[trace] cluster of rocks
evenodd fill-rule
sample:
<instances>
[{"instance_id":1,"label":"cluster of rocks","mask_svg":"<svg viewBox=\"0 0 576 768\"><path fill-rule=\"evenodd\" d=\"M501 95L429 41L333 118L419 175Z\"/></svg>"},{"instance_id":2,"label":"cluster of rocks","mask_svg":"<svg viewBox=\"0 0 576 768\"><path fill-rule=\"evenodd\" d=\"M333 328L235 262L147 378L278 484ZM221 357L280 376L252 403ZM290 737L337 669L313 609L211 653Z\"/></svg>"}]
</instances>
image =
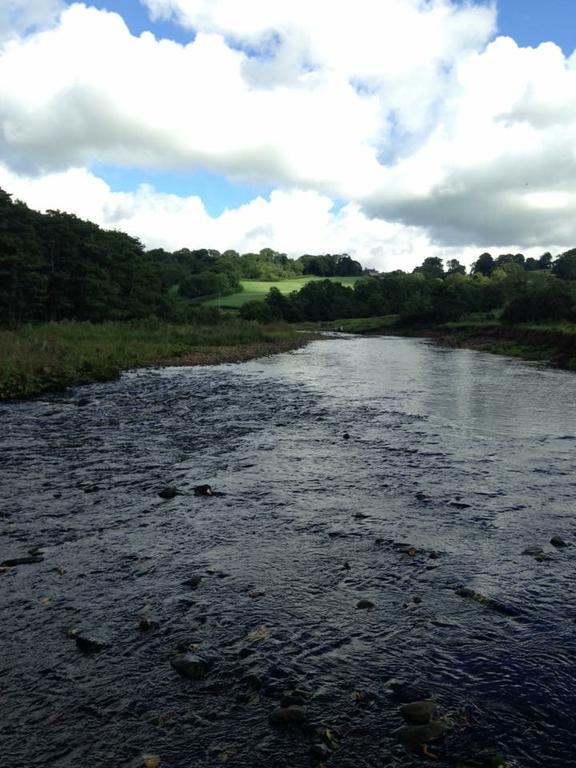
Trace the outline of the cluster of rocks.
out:
<instances>
[{"instance_id":1,"label":"cluster of rocks","mask_svg":"<svg viewBox=\"0 0 576 768\"><path fill-rule=\"evenodd\" d=\"M37 545L27 550L27 555L19 557L10 558L1 562L0 563L0 569L5 570L24 565L39 563L44 561L44 551L42 545Z\"/></svg>"},{"instance_id":2,"label":"cluster of rocks","mask_svg":"<svg viewBox=\"0 0 576 768\"><path fill-rule=\"evenodd\" d=\"M514 618L519 616L519 611L513 606L502 602L494 598L488 597L480 593L469 587L462 586L455 588L455 593L459 596L470 599L485 607L493 610L500 614Z\"/></svg>"},{"instance_id":3,"label":"cluster of rocks","mask_svg":"<svg viewBox=\"0 0 576 768\"><path fill-rule=\"evenodd\" d=\"M215 497L224 496L223 492L216 491L208 484L202 484L193 487L193 495L201 497ZM179 495L187 495L185 491L183 491L174 486L167 486L158 491L159 497L165 500L170 500Z\"/></svg>"},{"instance_id":4,"label":"cluster of rocks","mask_svg":"<svg viewBox=\"0 0 576 768\"><path fill-rule=\"evenodd\" d=\"M523 550L522 554L533 557L538 562L543 562L551 559L551 555L545 552L544 547L537 545L532 545L527 547ZM555 549L562 549L571 546L571 544L567 542L560 536L554 535L549 542Z\"/></svg>"},{"instance_id":5,"label":"cluster of rocks","mask_svg":"<svg viewBox=\"0 0 576 768\"><path fill-rule=\"evenodd\" d=\"M428 744L439 740L451 729L445 718L439 717L438 708L434 700L428 699L404 704L400 706L399 712L407 724L397 730L396 734L400 742L407 748L417 750L428 757L437 758L428 749Z\"/></svg>"}]
</instances>

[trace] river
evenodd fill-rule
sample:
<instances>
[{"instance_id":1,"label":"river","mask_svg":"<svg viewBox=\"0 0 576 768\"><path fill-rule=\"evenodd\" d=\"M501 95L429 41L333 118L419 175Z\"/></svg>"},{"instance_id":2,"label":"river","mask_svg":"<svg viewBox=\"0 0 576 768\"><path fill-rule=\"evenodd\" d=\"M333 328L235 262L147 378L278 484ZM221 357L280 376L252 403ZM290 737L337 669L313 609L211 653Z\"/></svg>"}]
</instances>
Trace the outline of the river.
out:
<instances>
[{"instance_id":1,"label":"river","mask_svg":"<svg viewBox=\"0 0 576 768\"><path fill-rule=\"evenodd\" d=\"M145 766L168 768L310 766L310 748L321 743L332 768L352 768L422 765L426 760L399 740L400 704L431 696L450 727L444 739L429 744L439 766L491 766L499 753L515 768L566 768L573 765L576 709L576 547L553 547L550 538L576 539L576 377L569 373L474 351L445 349L423 339L339 337L318 341L298 351L237 365L133 371L114 381L0 407L0 562L33 554L35 562L4 568L0 576L0 736L2 768ZM291 689L301 689L308 727L271 727L267 717ZM199 682L180 677L169 663L176 651L190 648L210 661L209 673ZM82 653L73 633L100 642L99 652ZM194 496L193 487L207 483L223 496ZM173 500L157 496L168 485L181 491ZM543 547L542 558L522 554L530 545ZM372 602L371 610L358 609L360 599ZM201 575L196 589L184 582Z\"/></svg>"}]
</instances>

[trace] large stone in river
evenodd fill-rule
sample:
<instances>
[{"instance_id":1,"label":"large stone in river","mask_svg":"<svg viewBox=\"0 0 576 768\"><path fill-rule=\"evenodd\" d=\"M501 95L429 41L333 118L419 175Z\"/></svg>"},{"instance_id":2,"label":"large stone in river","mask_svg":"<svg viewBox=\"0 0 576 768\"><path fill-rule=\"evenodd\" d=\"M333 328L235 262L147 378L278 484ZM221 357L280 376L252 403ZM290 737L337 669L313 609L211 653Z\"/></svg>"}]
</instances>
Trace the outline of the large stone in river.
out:
<instances>
[{"instance_id":1,"label":"large stone in river","mask_svg":"<svg viewBox=\"0 0 576 768\"><path fill-rule=\"evenodd\" d=\"M557 548L563 548L568 546L567 542L563 540L560 536L553 536L550 541L550 544Z\"/></svg>"},{"instance_id":2,"label":"large stone in river","mask_svg":"<svg viewBox=\"0 0 576 768\"><path fill-rule=\"evenodd\" d=\"M400 711L405 720L414 724L425 724L431 722L435 718L437 711L436 703L432 700L423 700L405 704L400 707Z\"/></svg>"},{"instance_id":3,"label":"large stone in river","mask_svg":"<svg viewBox=\"0 0 576 768\"><path fill-rule=\"evenodd\" d=\"M408 747L413 749L439 739L449 731L449 726L445 723L441 721L434 721L423 725L411 725L405 726L397 730L396 734L401 743Z\"/></svg>"},{"instance_id":4,"label":"large stone in river","mask_svg":"<svg viewBox=\"0 0 576 768\"><path fill-rule=\"evenodd\" d=\"M358 601L356 605L356 609L363 610L371 610L375 608L375 604L370 600L366 599L362 599Z\"/></svg>"},{"instance_id":5,"label":"large stone in river","mask_svg":"<svg viewBox=\"0 0 576 768\"><path fill-rule=\"evenodd\" d=\"M536 545L534 546L530 546L523 550L522 554L524 555L533 556L537 556L543 554L543 550L542 547Z\"/></svg>"},{"instance_id":6,"label":"large stone in river","mask_svg":"<svg viewBox=\"0 0 576 768\"><path fill-rule=\"evenodd\" d=\"M190 653L181 653L173 657L170 661L172 668L182 676L192 680L200 680L207 676L211 666L209 661L196 654Z\"/></svg>"},{"instance_id":7,"label":"large stone in river","mask_svg":"<svg viewBox=\"0 0 576 768\"><path fill-rule=\"evenodd\" d=\"M307 718L305 711L301 706L293 706L283 707L276 709L269 714L269 723L276 726L281 726L300 725L306 722Z\"/></svg>"},{"instance_id":8,"label":"large stone in river","mask_svg":"<svg viewBox=\"0 0 576 768\"><path fill-rule=\"evenodd\" d=\"M178 489L172 486L168 486L160 490L158 494L160 497L167 500L175 498L178 494Z\"/></svg>"}]
</instances>

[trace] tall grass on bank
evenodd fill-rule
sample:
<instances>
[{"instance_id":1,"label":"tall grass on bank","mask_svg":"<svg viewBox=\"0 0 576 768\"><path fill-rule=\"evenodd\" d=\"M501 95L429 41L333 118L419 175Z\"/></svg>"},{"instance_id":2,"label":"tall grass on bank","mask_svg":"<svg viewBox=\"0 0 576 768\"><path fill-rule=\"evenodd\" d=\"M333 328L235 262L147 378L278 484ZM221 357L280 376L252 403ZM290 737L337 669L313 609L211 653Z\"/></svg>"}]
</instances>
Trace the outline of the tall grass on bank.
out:
<instances>
[{"instance_id":1,"label":"tall grass on bank","mask_svg":"<svg viewBox=\"0 0 576 768\"><path fill-rule=\"evenodd\" d=\"M173 325L155 321L97 324L74 322L64 322L22 327L16 330L0 330L0 399L22 398L46 391L62 389L69 386L114 378L123 370L208 351L220 352L224 361L223 347L245 349L251 345L262 346L270 345L295 342L303 337L295 328L282 324L263 326L256 323L235 319L215 325Z\"/></svg>"}]
</instances>

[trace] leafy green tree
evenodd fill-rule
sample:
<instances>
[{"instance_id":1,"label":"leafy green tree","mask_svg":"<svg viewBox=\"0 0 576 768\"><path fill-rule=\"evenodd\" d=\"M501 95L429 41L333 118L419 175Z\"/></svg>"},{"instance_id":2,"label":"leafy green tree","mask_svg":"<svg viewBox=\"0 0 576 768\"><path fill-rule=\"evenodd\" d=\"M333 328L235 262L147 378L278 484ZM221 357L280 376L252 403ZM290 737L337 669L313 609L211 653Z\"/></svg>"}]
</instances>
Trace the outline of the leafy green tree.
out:
<instances>
[{"instance_id":1,"label":"leafy green tree","mask_svg":"<svg viewBox=\"0 0 576 768\"><path fill-rule=\"evenodd\" d=\"M479 274L483 275L487 277L491 275L495 267L495 263L493 257L488 253L482 253L478 259L472 266L472 274Z\"/></svg>"},{"instance_id":2,"label":"leafy green tree","mask_svg":"<svg viewBox=\"0 0 576 768\"><path fill-rule=\"evenodd\" d=\"M273 307L265 301L259 300L250 300L240 307L240 318L248 320L255 320L262 323L272 323L283 318L276 308Z\"/></svg>"},{"instance_id":3,"label":"leafy green tree","mask_svg":"<svg viewBox=\"0 0 576 768\"><path fill-rule=\"evenodd\" d=\"M546 285L531 289L513 298L504 309L501 318L503 323L517 323L567 320L572 322L576 321L576 302L574 292L569 286L558 281L550 281Z\"/></svg>"},{"instance_id":4,"label":"leafy green tree","mask_svg":"<svg viewBox=\"0 0 576 768\"><path fill-rule=\"evenodd\" d=\"M458 259L451 259L447 261L447 275L455 274L459 274L466 275L466 267L460 263Z\"/></svg>"},{"instance_id":5,"label":"leafy green tree","mask_svg":"<svg viewBox=\"0 0 576 768\"><path fill-rule=\"evenodd\" d=\"M429 278L444 278L444 267L441 259L437 257L427 257L420 266L414 269L414 273L420 273Z\"/></svg>"},{"instance_id":6,"label":"leafy green tree","mask_svg":"<svg viewBox=\"0 0 576 768\"><path fill-rule=\"evenodd\" d=\"M572 249L559 256L554 263L552 271L558 278L565 280L576 280L576 249Z\"/></svg>"}]
</instances>

